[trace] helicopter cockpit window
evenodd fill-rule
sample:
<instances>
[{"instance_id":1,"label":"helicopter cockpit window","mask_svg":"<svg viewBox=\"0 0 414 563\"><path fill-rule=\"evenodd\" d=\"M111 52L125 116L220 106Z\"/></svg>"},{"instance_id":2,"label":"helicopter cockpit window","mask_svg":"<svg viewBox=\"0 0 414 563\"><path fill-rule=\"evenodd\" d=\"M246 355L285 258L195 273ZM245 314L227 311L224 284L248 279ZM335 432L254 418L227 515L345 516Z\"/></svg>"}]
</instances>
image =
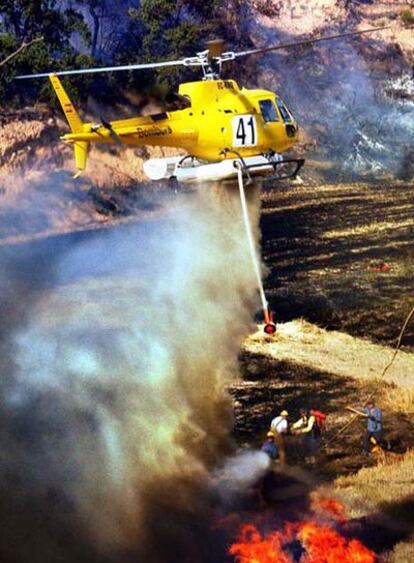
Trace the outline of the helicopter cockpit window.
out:
<instances>
[{"instance_id":1,"label":"helicopter cockpit window","mask_svg":"<svg viewBox=\"0 0 414 563\"><path fill-rule=\"evenodd\" d=\"M260 100L259 103L260 109L265 123L270 122L274 122L278 121L278 117L275 106L271 100Z\"/></svg>"},{"instance_id":2,"label":"helicopter cockpit window","mask_svg":"<svg viewBox=\"0 0 414 563\"><path fill-rule=\"evenodd\" d=\"M280 113L284 122L287 123L291 123L292 119L290 114L282 100L280 98L276 98L277 105Z\"/></svg>"}]
</instances>

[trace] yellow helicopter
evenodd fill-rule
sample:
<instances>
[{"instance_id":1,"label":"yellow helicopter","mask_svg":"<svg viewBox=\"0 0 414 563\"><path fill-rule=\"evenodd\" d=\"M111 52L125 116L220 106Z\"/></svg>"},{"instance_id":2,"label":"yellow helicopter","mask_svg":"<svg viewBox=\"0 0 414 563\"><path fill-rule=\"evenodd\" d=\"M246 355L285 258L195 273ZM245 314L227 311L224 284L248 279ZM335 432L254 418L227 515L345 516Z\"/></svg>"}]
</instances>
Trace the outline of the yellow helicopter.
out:
<instances>
[{"instance_id":1,"label":"yellow helicopter","mask_svg":"<svg viewBox=\"0 0 414 563\"><path fill-rule=\"evenodd\" d=\"M296 42L238 52L224 52L224 42L220 40L209 41L207 50L197 53L195 57L151 63L75 70L19 76L18 79L49 77L72 131L60 138L64 141L73 145L77 170L75 177L79 176L86 167L89 143L115 143L129 145L149 145L180 148L186 150L187 155L148 160L144 164L144 171L151 180L170 179L180 182L214 181L237 177L235 162L241 163L244 172L248 174L273 174L278 178L294 177L304 163L304 159L285 159L282 154L298 141L298 126L292 113L277 94L268 90L240 88L235 80L225 80L220 78L223 63L248 56L323 41L374 32L387 27L380 27L371 29L344 33ZM193 82L181 84L175 98L181 109L146 116L99 123L83 123L80 117L59 80L58 75L65 75L159 68L170 66L201 67L204 79Z\"/></svg>"},{"instance_id":2,"label":"yellow helicopter","mask_svg":"<svg viewBox=\"0 0 414 563\"><path fill-rule=\"evenodd\" d=\"M249 247L256 276L264 315L264 332L272 335L276 330L273 316L265 296L248 214L244 188L244 178L250 179L250 175L271 175L277 179L295 177L305 160L285 158L281 155L298 141L298 126L291 112L277 94L268 90L240 88L236 81L220 78L223 63L243 57L292 47L379 31L387 27L379 27L361 31L350 32L240 52L224 51L224 42L220 40L209 41L207 50L185 59L113 67L91 68L20 76L16 78L49 77L71 129L71 133L64 135L62 140L73 145L77 170L75 177L79 176L86 167L88 149L90 142L132 145L149 145L180 148L186 150L187 155L147 160L144 164L144 172L152 180L168 179L174 183L217 181L237 178ZM159 68L170 66L201 67L204 79L193 82L181 84L175 98L181 109L151 115L107 122L103 120L99 123L83 123L59 80L58 75L65 75Z\"/></svg>"}]
</instances>

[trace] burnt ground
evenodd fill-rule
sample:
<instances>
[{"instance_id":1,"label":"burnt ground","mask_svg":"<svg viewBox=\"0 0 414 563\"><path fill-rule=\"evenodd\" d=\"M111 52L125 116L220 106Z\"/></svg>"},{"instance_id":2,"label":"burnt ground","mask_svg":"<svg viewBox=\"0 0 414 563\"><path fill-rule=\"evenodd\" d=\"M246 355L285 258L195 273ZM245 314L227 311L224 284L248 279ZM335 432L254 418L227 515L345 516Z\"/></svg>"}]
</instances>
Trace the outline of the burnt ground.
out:
<instances>
[{"instance_id":1,"label":"burnt ground","mask_svg":"<svg viewBox=\"0 0 414 563\"><path fill-rule=\"evenodd\" d=\"M278 320L283 322L301 317L324 328L340 330L385 345L394 346L403 323L413 305L414 283L414 226L413 215L414 207L413 184L378 182L374 184L351 184L273 188L263 193L261 222L263 258L270 272L266 281L267 296ZM287 408L294 420L302 406L318 407L328 415L326 432L316 471L327 478L349 473L372 463L362 455L363 421L358 421L336 439L335 434L349 419L345 405L360 405L373 388L369 383L258 355L252 355L245 352L240 359L243 380L230 388L235 404L235 437L239 444L259 446L272 417L282 408ZM414 446L414 418L401 410L401 406L395 404L395 409L384 410L386 438L392 451L403 451ZM297 439L293 436L288 439L288 453L291 463L303 464ZM414 350L414 322L404 334L403 347L406 351ZM377 398L382 396L381 386L377 391Z\"/></svg>"},{"instance_id":2,"label":"burnt ground","mask_svg":"<svg viewBox=\"0 0 414 563\"><path fill-rule=\"evenodd\" d=\"M393 182L385 181L368 184L345 184L322 186L293 187L280 189L274 188L263 194L261 223L263 258L269 270L266 286L268 298L280 322L302 317L326 328L339 330L385 344L393 345L404 320L413 304L414 282L414 219L414 183ZM414 349L414 326L410 325L406 331L403 346ZM384 272L378 270L385 264L388 269Z\"/></svg>"}]
</instances>

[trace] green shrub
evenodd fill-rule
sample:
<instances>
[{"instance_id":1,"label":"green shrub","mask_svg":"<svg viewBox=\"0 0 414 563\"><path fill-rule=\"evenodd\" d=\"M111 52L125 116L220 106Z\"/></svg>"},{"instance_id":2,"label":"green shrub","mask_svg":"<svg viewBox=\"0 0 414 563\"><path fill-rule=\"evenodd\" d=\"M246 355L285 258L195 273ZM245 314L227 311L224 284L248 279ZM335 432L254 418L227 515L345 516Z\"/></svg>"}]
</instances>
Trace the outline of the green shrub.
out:
<instances>
[{"instance_id":1,"label":"green shrub","mask_svg":"<svg viewBox=\"0 0 414 563\"><path fill-rule=\"evenodd\" d=\"M406 27L414 26L414 15L412 11L408 9L403 11L402 11L400 15L402 22Z\"/></svg>"}]
</instances>

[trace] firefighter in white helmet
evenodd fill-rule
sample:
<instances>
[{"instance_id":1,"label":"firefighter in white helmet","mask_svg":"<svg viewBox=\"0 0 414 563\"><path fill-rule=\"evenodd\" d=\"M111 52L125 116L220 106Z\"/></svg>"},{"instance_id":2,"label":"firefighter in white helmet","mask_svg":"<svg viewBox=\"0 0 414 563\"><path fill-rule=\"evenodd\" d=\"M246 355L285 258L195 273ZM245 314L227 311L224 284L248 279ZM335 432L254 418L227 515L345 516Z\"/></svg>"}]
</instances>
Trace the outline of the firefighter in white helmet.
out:
<instances>
[{"instance_id":1,"label":"firefighter in white helmet","mask_svg":"<svg viewBox=\"0 0 414 563\"><path fill-rule=\"evenodd\" d=\"M284 438L288 431L288 413L286 410L282 410L279 415L274 418L271 422L270 426L270 430L274 433L275 437L275 442L278 448L279 452L279 461L283 466L286 462L286 457L285 438Z\"/></svg>"}]
</instances>

